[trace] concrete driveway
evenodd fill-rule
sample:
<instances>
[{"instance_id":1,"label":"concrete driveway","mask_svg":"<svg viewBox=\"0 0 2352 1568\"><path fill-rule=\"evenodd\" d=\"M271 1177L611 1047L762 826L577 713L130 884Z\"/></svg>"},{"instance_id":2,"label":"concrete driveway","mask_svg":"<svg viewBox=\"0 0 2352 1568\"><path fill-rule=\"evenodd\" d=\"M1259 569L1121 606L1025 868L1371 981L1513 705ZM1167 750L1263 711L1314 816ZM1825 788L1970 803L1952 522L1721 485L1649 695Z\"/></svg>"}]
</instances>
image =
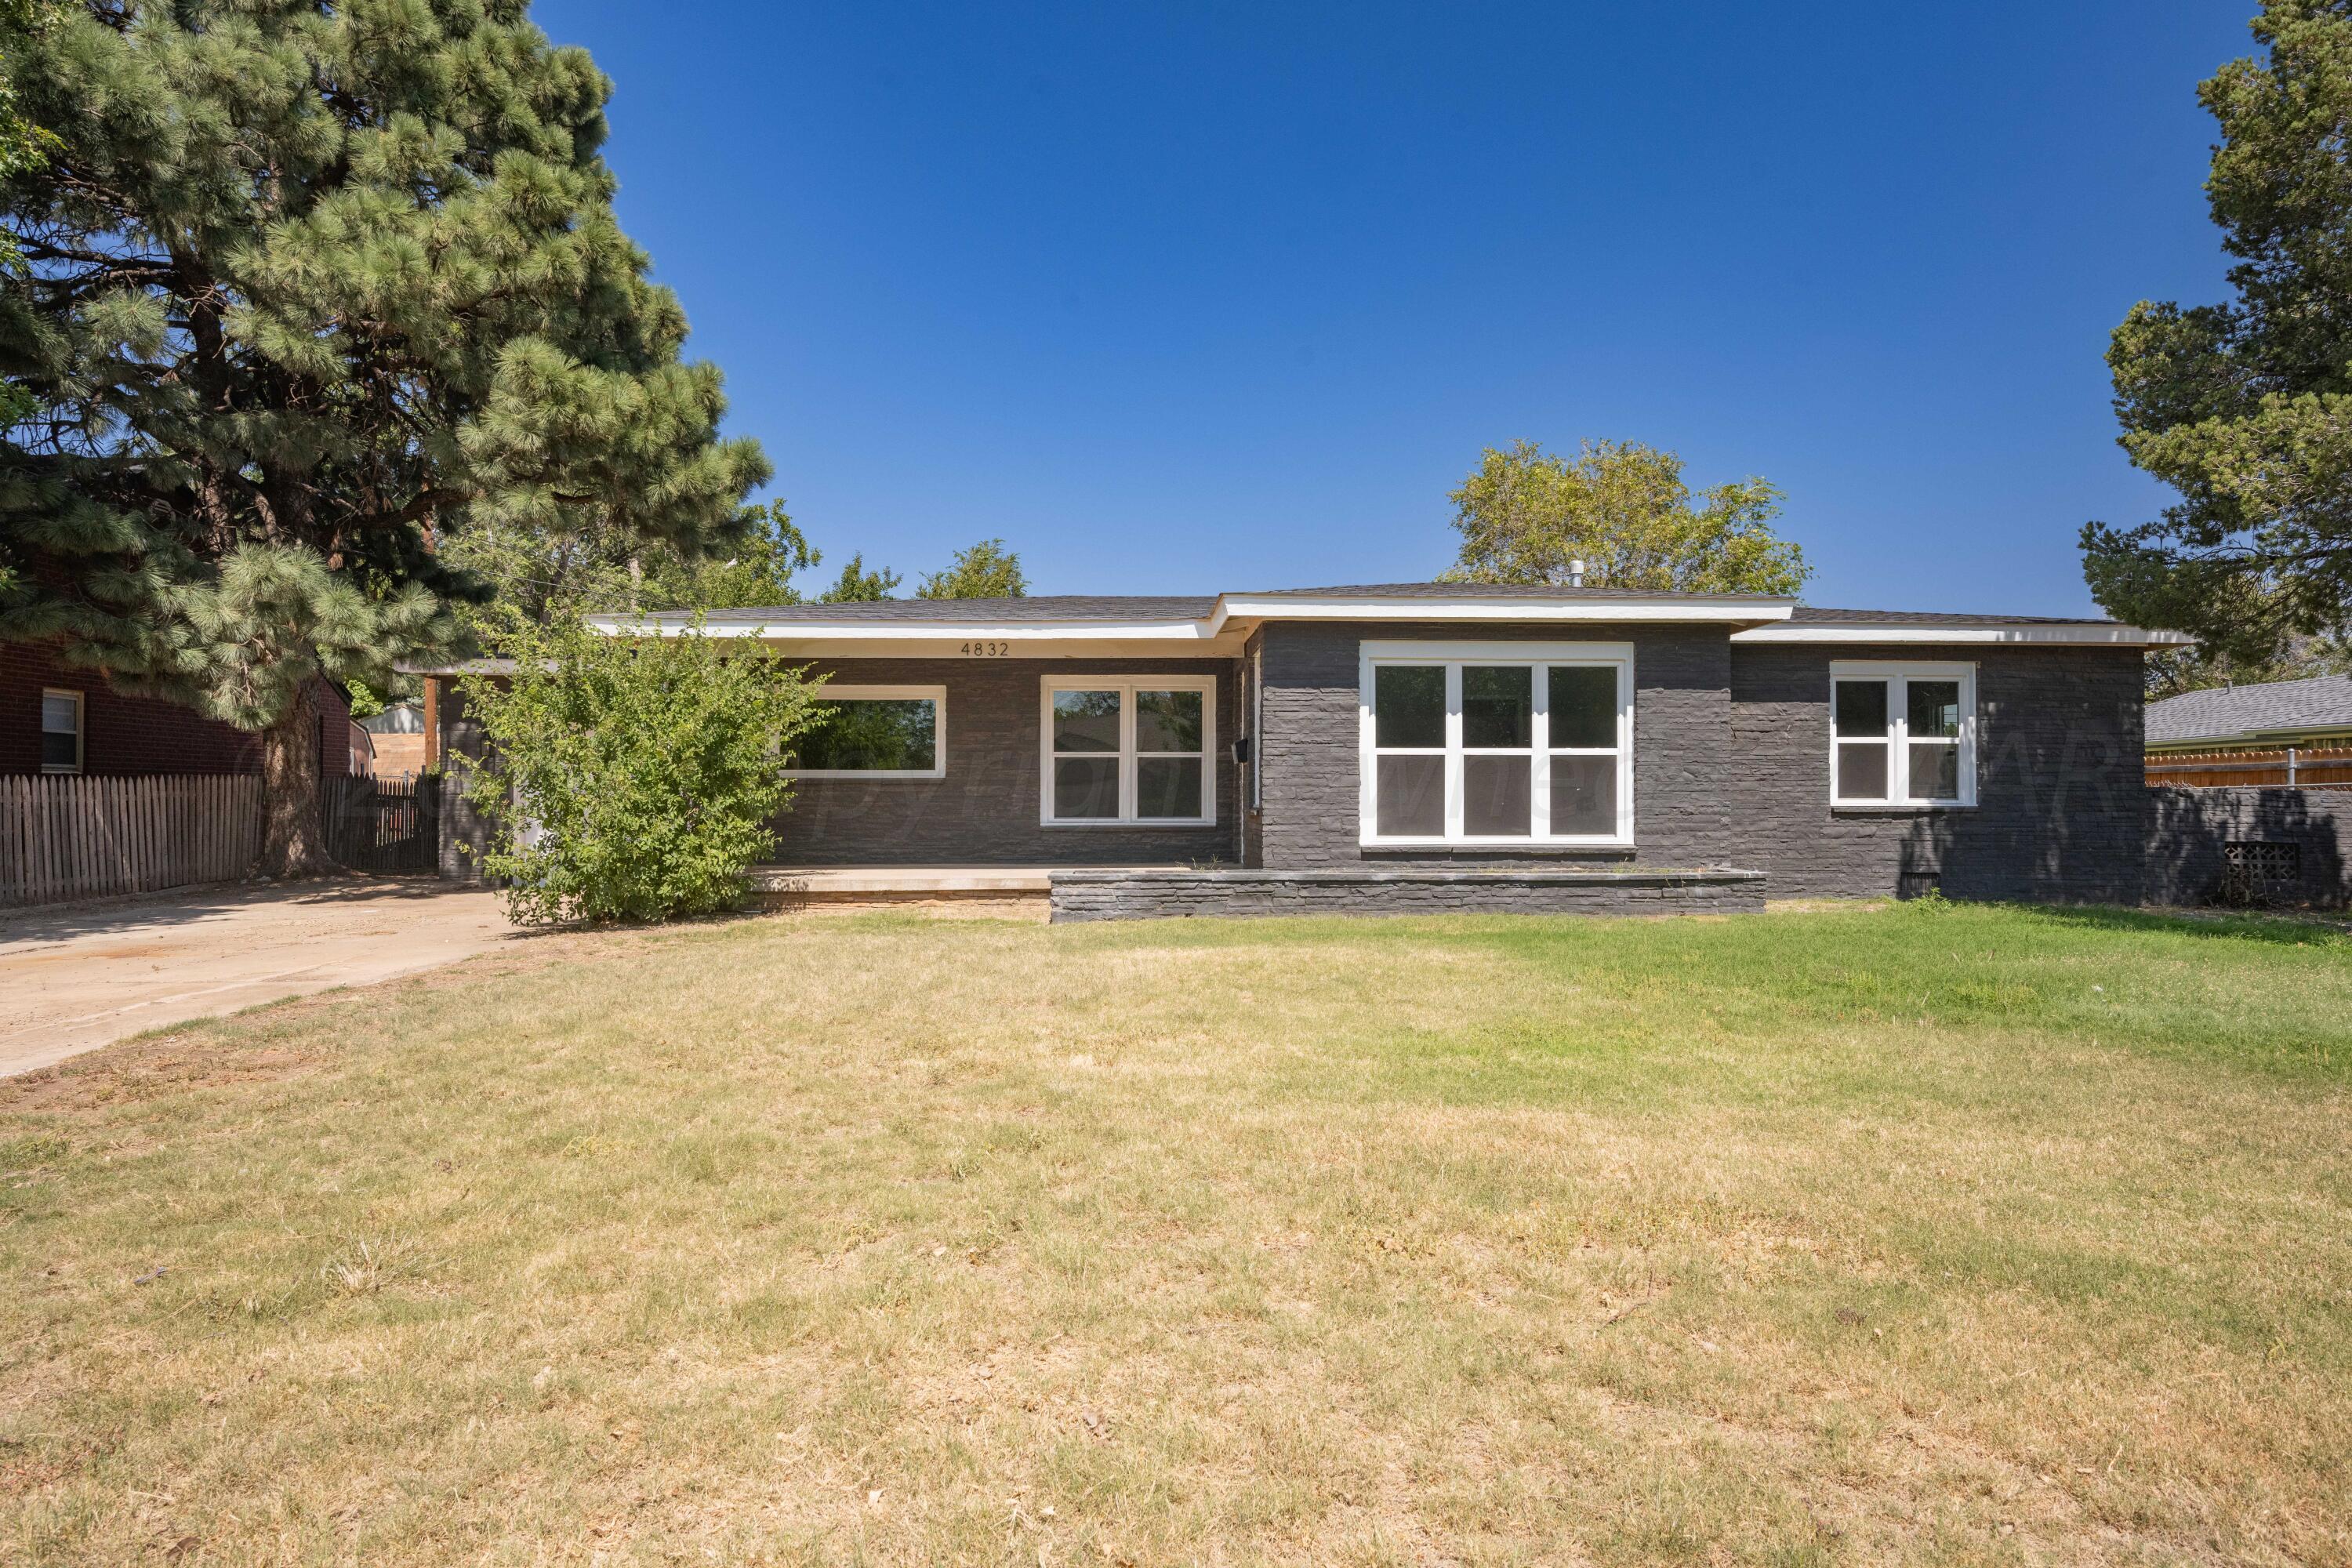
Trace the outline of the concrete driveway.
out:
<instances>
[{"instance_id":1,"label":"concrete driveway","mask_svg":"<svg viewBox=\"0 0 2352 1568\"><path fill-rule=\"evenodd\" d=\"M491 892L449 889L436 881L333 881L283 889L210 890L113 904L0 915L0 1077L28 1071L134 1033L333 987L360 985L453 962L490 949L516 935Z\"/></svg>"}]
</instances>

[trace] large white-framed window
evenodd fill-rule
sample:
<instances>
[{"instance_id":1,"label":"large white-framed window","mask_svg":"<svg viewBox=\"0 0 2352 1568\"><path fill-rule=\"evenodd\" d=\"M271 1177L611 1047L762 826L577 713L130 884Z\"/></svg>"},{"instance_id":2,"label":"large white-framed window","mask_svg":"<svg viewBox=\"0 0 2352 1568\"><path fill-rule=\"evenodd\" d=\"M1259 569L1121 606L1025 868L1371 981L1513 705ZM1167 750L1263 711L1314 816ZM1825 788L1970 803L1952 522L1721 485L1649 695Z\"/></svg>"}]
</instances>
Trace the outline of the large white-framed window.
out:
<instances>
[{"instance_id":1,"label":"large white-framed window","mask_svg":"<svg viewBox=\"0 0 2352 1568\"><path fill-rule=\"evenodd\" d=\"M876 686L827 684L819 692L819 700L832 710L827 717L795 739L787 777L883 780L936 780L946 776L946 687L936 685Z\"/></svg>"},{"instance_id":2,"label":"large white-framed window","mask_svg":"<svg viewBox=\"0 0 2352 1568\"><path fill-rule=\"evenodd\" d=\"M1367 847L1462 846L1489 847L1631 846L1633 835L1633 658L1631 644L1367 642L1361 647L1360 701L1360 841Z\"/></svg>"},{"instance_id":3,"label":"large white-framed window","mask_svg":"<svg viewBox=\"0 0 2352 1568\"><path fill-rule=\"evenodd\" d=\"M84 704L81 691L49 688L41 693L40 771L46 774L79 774L84 769Z\"/></svg>"},{"instance_id":4,"label":"large white-framed window","mask_svg":"<svg viewBox=\"0 0 2352 1568\"><path fill-rule=\"evenodd\" d=\"M1047 826L1204 826L1215 821L1215 684L1213 677L1160 675L1096 676L1078 674L1042 677L1042 822Z\"/></svg>"},{"instance_id":5,"label":"large white-framed window","mask_svg":"<svg viewBox=\"0 0 2352 1568\"><path fill-rule=\"evenodd\" d=\"M1841 810L1913 809L1925 806L1971 806L1976 804L1977 667L1964 662L1832 661L1831 804Z\"/></svg>"}]
</instances>

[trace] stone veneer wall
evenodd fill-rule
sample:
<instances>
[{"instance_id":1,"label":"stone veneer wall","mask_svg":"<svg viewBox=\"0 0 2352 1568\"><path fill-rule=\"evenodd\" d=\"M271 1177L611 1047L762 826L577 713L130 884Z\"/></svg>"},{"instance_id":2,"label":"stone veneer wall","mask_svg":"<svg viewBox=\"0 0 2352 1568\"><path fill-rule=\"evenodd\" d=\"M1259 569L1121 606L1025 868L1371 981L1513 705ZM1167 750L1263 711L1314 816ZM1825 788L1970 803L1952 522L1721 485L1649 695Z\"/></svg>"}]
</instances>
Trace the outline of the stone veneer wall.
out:
<instances>
[{"instance_id":1,"label":"stone veneer wall","mask_svg":"<svg viewBox=\"0 0 2352 1568\"><path fill-rule=\"evenodd\" d=\"M2266 889L2273 902L2335 907L2352 902L2352 790L2276 787L2158 787L2147 791L2147 897L2159 904L2199 904L2211 901L2220 893L2231 843L2291 845L2297 852L2299 877Z\"/></svg>"},{"instance_id":2,"label":"stone veneer wall","mask_svg":"<svg viewBox=\"0 0 2352 1568\"><path fill-rule=\"evenodd\" d=\"M1260 863L1271 869L1429 863L1741 867L1768 872L1775 896L1886 896L1939 886L1952 897L2138 902L2147 805L2141 771L2141 657L2137 649L1910 645L1732 645L1725 629L1702 626L1598 626L1328 623L1273 625L1264 629L1266 769ZM1365 640L1630 642L1634 647L1635 847L1626 850L1446 851L1369 849L1359 843L1359 645ZM1979 667L1979 805L1892 813L1832 811L1828 799L1830 666L1836 660L1970 661Z\"/></svg>"},{"instance_id":3,"label":"stone veneer wall","mask_svg":"<svg viewBox=\"0 0 2352 1568\"><path fill-rule=\"evenodd\" d=\"M1152 918L1493 913L1628 915L1752 912L1763 908L1765 878L1744 871L1656 871L1518 868L1486 869L1423 867L1286 872L1255 870L1057 870L1050 876L1052 921L1065 922Z\"/></svg>"},{"instance_id":4,"label":"stone veneer wall","mask_svg":"<svg viewBox=\"0 0 2352 1568\"><path fill-rule=\"evenodd\" d=\"M2142 772L2142 656L2137 649L1974 647L1748 645L1731 648L1732 744L1738 826L1727 858L1769 872L1775 897L1890 895L1939 889L1954 898L2137 903L2142 896L2147 795ZM1833 810L1829 804L1831 663L1843 660L1967 661L1978 666L1978 805L1890 812Z\"/></svg>"},{"instance_id":5,"label":"stone veneer wall","mask_svg":"<svg viewBox=\"0 0 2352 1568\"><path fill-rule=\"evenodd\" d=\"M1265 627L1264 701L1266 749L1261 862L1265 868L1289 870L1366 864L1632 864L1681 868L1715 864L1745 865L1732 853L1738 770L1732 752L1728 636L1722 626L1504 625L1443 623L1275 623ZM1366 641L1517 641L1631 643L1634 650L1635 849L1517 851L1367 848L1360 844L1359 778L1360 644Z\"/></svg>"}]
</instances>

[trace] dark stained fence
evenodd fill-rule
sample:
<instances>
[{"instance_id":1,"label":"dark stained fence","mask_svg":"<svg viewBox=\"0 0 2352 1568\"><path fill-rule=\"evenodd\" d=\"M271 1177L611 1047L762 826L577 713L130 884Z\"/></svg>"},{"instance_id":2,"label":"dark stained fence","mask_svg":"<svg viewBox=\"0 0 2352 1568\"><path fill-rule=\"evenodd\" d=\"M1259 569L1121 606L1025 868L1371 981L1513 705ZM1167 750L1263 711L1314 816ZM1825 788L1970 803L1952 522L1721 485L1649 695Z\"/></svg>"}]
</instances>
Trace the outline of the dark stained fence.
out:
<instances>
[{"instance_id":1,"label":"dark stained fence","mask_svg":"<svg viewBox=\"0 0 2352 1568\"><path fill-rule=\"evenodd\" d=\"M330 778L323 781L321 805L322 826L330 856L350 869L369 872L434 871L437 867L437 821L442 781L438 775L425 774L396 780L380 780L365 776Z\"/></svg>"}]
</instances>

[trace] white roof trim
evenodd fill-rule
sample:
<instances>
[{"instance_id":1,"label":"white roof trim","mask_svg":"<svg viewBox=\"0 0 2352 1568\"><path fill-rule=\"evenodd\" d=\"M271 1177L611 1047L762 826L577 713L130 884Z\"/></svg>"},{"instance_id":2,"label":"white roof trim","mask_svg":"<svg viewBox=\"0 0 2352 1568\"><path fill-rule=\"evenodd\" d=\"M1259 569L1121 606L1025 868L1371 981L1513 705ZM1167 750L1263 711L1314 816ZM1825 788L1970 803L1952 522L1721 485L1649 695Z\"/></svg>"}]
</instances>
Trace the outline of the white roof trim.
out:
<instances>
[{"instance_id":1,"label":"white roof trim","mask_svg":"<svg viewBox=\"0 0 2352 1568\"><path fill-rule=\"evenodd\" d=\"M1809 622L1763 626L1732 633L1730 640L1738 644L2012 645L2017 646L2132 647L2182 646L2195 641L2184 633L2099 623L2024 625L1994 623L1928 625L1889 623L1829 623Z\"/></svg>"},{"instance_id":2,"label":"white roof trim","mask_svg":"<svg viewBox=\"0 0 2352 1568\"><path fill-rule=\"evenodd\" d=\"M1221 595L1210 625L1220 628L1228 619L1491 622L1670 622L1749 623L1788 620L1795 606L1794 599L1684 596L1666 598L1496 597L1353 596L1248 595Z\"/></svg>"},{"instance_id":3,"label":"white roof trim","mask_svg":"<svg viewBox=\"0 0 2352 1568\"><path fill-rule=\"evenodd\" d=\"M1219 642L1234 621L1303 620L1396 622L1611 624L1634 622L1730 624L1737 643L2180 647L2195 641L2186 634L2096 622L2047 624L1961 623L1948 624L1792 622L1794 601L1740 598L1475 598L1227 595L1206 619L1098 619L1039 622L860 619L824 621L709 616L702 625L707 636L796 643L911 644L981 640L1029 644L1109 640L1200 645ZM641 627L666 636L681 635L691 623L606 614L587 617L587 625L606 635L628 635Z\"/></svg>"},{"instance_id":4,"label":"white roof trim","mask_svg":"<svg viewBox=\"0 0 2352 1568\"><path fill-rule=\"evenodd\" d=\"M1075 639L1160 640L1205 643L1216 635L1210 624L1202 620L1017 622L919 620L769 621L757 619L729 620L707 617L701 629L708 636L799 642L854 639L860 641L1062 641ZM586 625L605 635L623 636L646 629L664 636L679 636L693 628L688 621L654 622L624 615L586 616Z\"/></svg>"}]
</instances>

